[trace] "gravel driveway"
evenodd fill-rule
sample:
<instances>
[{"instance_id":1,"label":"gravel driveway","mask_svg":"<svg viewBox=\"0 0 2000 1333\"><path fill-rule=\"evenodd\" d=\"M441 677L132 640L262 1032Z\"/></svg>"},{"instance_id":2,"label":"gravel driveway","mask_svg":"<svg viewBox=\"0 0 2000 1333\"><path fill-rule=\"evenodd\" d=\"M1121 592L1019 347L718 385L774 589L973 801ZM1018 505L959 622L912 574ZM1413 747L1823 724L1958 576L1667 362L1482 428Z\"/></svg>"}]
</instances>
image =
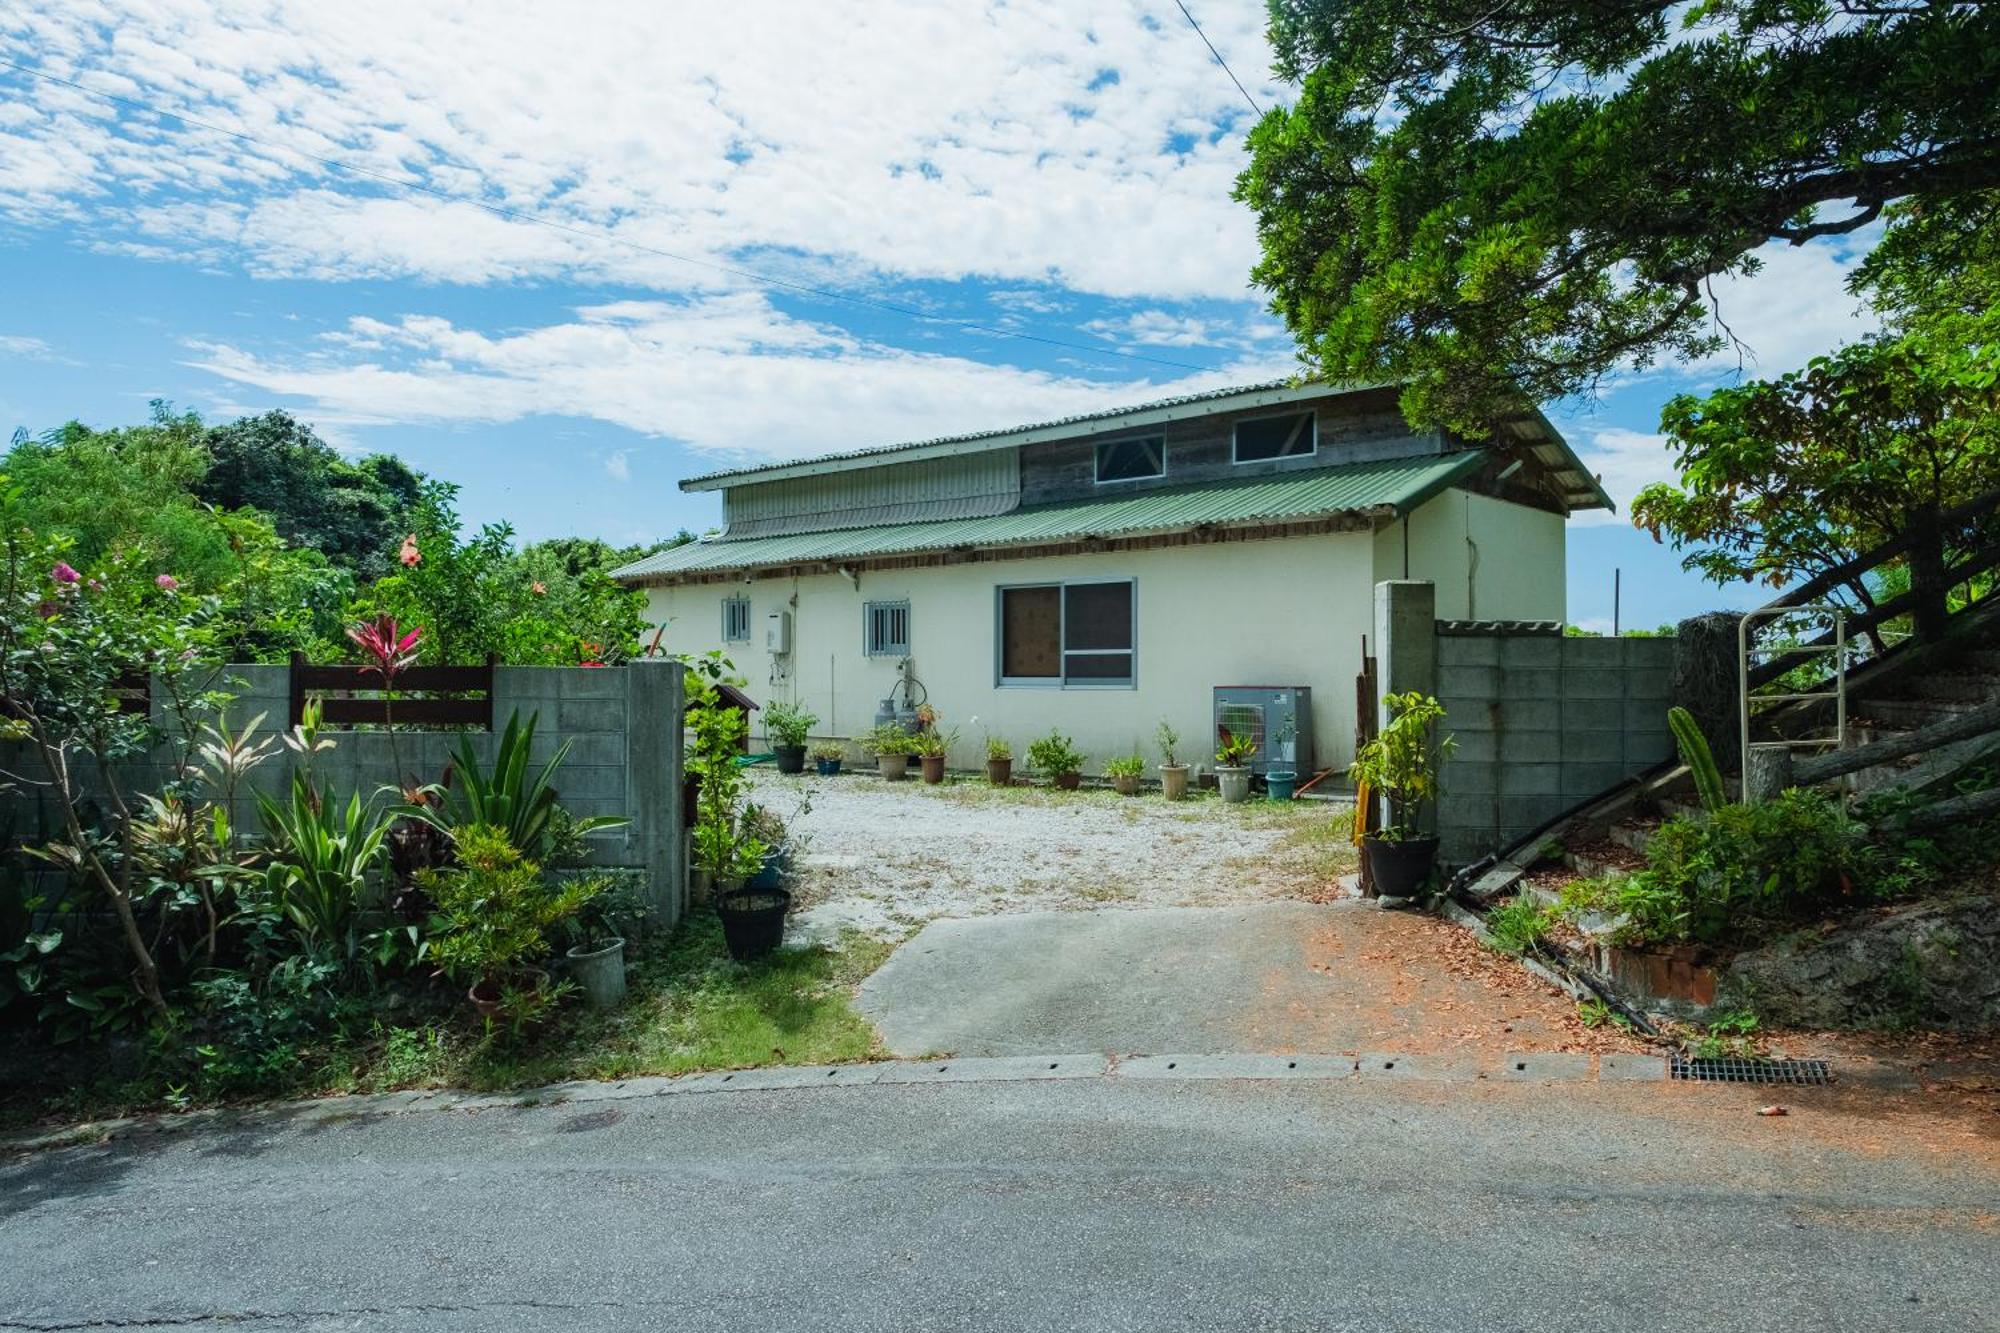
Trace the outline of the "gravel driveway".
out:
<instances>
[{"instance_id":1,"label":"gravel driveway","mask_svg":"<svg viewBox=\"0 0 2000 1333\"><path fill-rule=\"evenodd\" d=\"M1352 806L1327 802L1224 804L1210 795L1170 804L1155 791L1133 799L1095 790L1067 793L1020 787L999 790L973 780L932 787L913 781L890 784L868 774L799 778L753 769L754 798L783 815L805 843L797 880L793 929L801 938L830 938L847 927L899 938L934 918L1070 909L1226 905L1286 898L1330 899L1341 893L1334 879L1354 867L1346 836Z\"/></svg>"}]
</instances>

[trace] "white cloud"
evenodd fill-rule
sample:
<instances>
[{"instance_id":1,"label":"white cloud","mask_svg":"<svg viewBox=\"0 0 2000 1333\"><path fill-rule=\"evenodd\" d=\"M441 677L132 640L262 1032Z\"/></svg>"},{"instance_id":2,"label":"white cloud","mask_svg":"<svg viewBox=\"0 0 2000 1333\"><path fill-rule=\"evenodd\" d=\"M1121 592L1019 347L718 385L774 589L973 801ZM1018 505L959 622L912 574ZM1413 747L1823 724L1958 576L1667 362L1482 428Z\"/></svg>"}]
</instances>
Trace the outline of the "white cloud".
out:
<instances>
[{"instance_id":1,"label":"white cloud","mask_svg":"<svg viewBox=\"0 0 2000 1333\"><path fill-rule=\"evenodd\" d=\"M354 343L287 363L227 344L200 344L192 364L267 394L305 400L309 413L410 422L505 422L542 414L595 418L733 459L788 458L988 427L997 428L1280 375L1289 368L1289 358L1240 359L1223 369L1165 381L1103 382L864 343L841 330L786 316L757 293L736 293L647 302L620 302L579 309L571 321L494 336L432 316L411 315L393 323L360 317L349 324Z\"/></svg>"},{"instance_id":2,"label":"white cloud","mask_svg":"<svg viewBox=\"0 0 2000 1333\"><path fill-rule=\"evenodd\" d=\"M1137 312L1120 319L1096 319L1082 326L1084 330L1114 342L1127 342L1144 345L1192 347L1217 344L1225 339L1213 332L1205 321L1191 316L1180 316L1164 310L1151 309ZM1227 337L1228 341L1235 341L1233 331Z\"/></svg>"},{"instance_id":3,"label":"white cloud","mask_svg":"<svg viewBox=\"0 0 2000 1333\"><path fill-rule=\"evenodd\" d=\"M604 471L609 478L620 483L628 482L630 478L628 451L620 450L609 454L604 461Z\"/></svg>"},{"instance_id":4,"label":"white cloud","mask_svg":"<svg viewBox=\"0 0 2000 1333\"><path fill-rule=\"evenodd\" d=\"M10 335L0 334L0 353L28 359L46 359L51 353L51 348L43 339L22 335Z\"/></svg>"},{"instance_id":5,"label":"white cloud","mask_svg":"<svg viewBox=\"0 0 2000 1333\"><path fill-rule=\"evenodd\" d=\"M78 0L0 18L0 51L62 77L257 137L258 143L109 106L70 89L10 75L15 98L0 125L0 213L21 224L83 223L113 249L246 264L254 273L330 278L406 276L470 283L584 275L683 291L732 282L725 274L595 240L600 232L709 263L804 261L852 272L937 280L975 276L1137 298L1242 297L1256 245L1249 215L1228 197L1249 116L1193 31L1138 0L1081 7L1048 0L955 4L886 0L863 8L751 0L727 6L600 5L578 12L522 0L413 5L394 0L274 7L245 0ZM1276 101L1260 6L1238 4L1203 15L1206 28L1262 102ZM399 191L301 156L308 154L586 229L589 237L507 222L467 205ZM1193 145L1168 143L1170 128L1190 131Z\"/></svg>"},{"instance_id":6,"label":"white cloud","mask_svg":"<svg viewBox=\"0 0 2000 1333\"><path fill-rule=\"evenodd\" d=\"M1586 469L1595 474L1618 507L1616 515L1600 509L1578 512L1571 521L1580 527L1630 523L1630 501L1644 486L1660 481L1673 481L1676 476L1665 435L1615 427L1596 428L1576 450Z\"/></svg>"},{"instance_id":7,"label":"white cloud","mask_svg":"<svg viewBox=\"0 0 2000 1333\"><path fill-rule=\"evenodd\" d=\"M1762 268L1756 274L1719 281L1714 285L1714 314L1744 348L1728 347L1690 370L1735 372L1740 364L1745 378L1769 378L1803 367L1810 359L1879 329L1879 319L1844 289L1849 274L1880 236L1879 227L1836 241L1824 240L1797 247L1780 243L1766 245L1756 253Z\"/></svg>"}]
</instances>

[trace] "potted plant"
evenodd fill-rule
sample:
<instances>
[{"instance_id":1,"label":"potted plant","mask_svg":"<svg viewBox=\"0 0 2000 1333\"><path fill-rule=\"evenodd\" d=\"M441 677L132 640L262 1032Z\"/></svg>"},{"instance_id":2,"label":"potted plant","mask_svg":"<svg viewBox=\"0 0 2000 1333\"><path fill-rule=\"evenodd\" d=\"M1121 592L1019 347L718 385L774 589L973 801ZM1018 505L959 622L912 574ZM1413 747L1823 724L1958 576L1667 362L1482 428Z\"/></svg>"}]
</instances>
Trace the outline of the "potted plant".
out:
<instances>
[{"instance_id":1,"label":"potted plant","mask_svg":"<svg viewBox=\"0 0 2000 1333\"><path fill-rule=\"evenodd\" d=\"M990 784L997 787L1011 786L1013 755L1010 743L1005 739L988 735L985 740L986 771Z\"/></svg>"},{"instance_id":2,"label":"potted plant","mask_svg":"<svg viewBox=\"0 0 2000 1333\"><path fill-rule=\"evenodd\" d=\"M1167 720L1161 720L1156 732L1156 742L1161 752L1162 760L1160 767L1163 794L1170 802L1184 799L1188 790L1189 768L1178 759L1177 748L1182 736Z\"/></svg>"},{"instance_id":3,"label":"potted plant","mask_svg":"<svg viewBox=\"0 0 2000 1333\"><path fill-rule=\"evenodd\" d=\"M845 746L838 742L823 742L812 747L810 751L810 756L814 763L817 775L823 777L831 777L839 774L845 757Z\"/></svg>"},{"instance_id":4,"label":"potted plant","mask_svg":"<svg viewBox=\"0 0 2000 1333\"><path fill-rule=\"evenodd\" d=\"M934 722L913 739L914 749L920 760L923 782L934 785L944 780L946 762L950 747L958 741L957 729L945 732L937 730Z\"/></svg>"},{"instance_id":5,"label":"potted plant","mask_svg":"<svg viewBox=\"0 0 2000 1333\"><path fill-rule=\"evenodd\" d=\"M884 723L872 729L863 740L864 749L875 754L880 776L886 781L900 781L906 776L909 757L913 748L914 737L898 724Z\"/></svg>"},{"instance_id":6,"label":"potted plant","mask_svg":"<svg viewBox=\"0 0 2000 1333\"><path fill-rule=\"evenodd\" d=\"M744 715L723 700L714 683L702 674L689 673L687 721L691 736L685 763L696 793L690 834L692 842L693 897L697 901L735 887L743 877L761 868L762 847L752 857L741 848L737 819L748 779L737 761L747 726Z\"/></svg>"},{"instance_id":7,"label":"potted plant","mask_svg":"<svg viewBox=\"0 0 2000 1333\"><path fill-rule=\"evenodd\" d=\"M1081 781L1081 772L1085 757L1075 746L1072 740L1060 731L1052 730L1049 734L1031 743L1028 750L1029 767L1040 774L1059 790L1077 791Z\"/></svg>"},{"instance_id":8,"label":"potted plant","mask_svg":"<svg viewBox=\"0 0 2000 1333\"><path fill-rule=\"evenodd\" d=\"M1268 799L1274 802L1288 802L1293 798L1297 775L1295 768L1274 766L1266 769L1265 778ZM1290 743L1296 734L1295 716L1287 713L1273 739L1273 757L1291 754Z\"/></svg>"},{"instance_id":9,"label":"potted plant","mask_svg":"<svg viewBox=\"0 0 2000 1333\"><path fill-rule=\"evenodd\" d=\"M648 912L644 903L626 884L613 882L605 890L588 901L568 923L567 936L573 942L565 954L567 969L590 1005L602 1009L615 1008L626 996L625 954L628 942L643 926Z\"/></svg>"},{"instance_id":10,"label":"potted plant","mask_svg":"<svg viewBox=\"0 0 2000 1333\"><path fill-rule=\"evenodd\" d=\"M762 845L765 850L759 867L746 878L744 887L760 889L781 889L789 861L786 824L776 812L755 803L745 804L738 826L740 833Z\"/></svg>"},{"instance_id":11,"label":"potted plant","mask_svg":"<svg viewBox=\"0 0 2000 1333\"><path fill-rule=\"evenodd\" d=\"M603 875L551 880L536 862L526 859L497 827L473 825L453 831L455 866L418 870L417 883L437 906L429 927L429 953L446 976L469 985L468 998L485 1018L506 1014L518 1023L534 1019L558 998L546 985L546 972L532 965L550 952L548 935L609 886Z\"/></svg>"},{"instance_id":12,"label":"potted plant","mask_svg":"<svg viewBox=\"0 0 2000 1333\"><path fill-rule=\"evenodd\" d=\"M1446 714L1439 701L1418 691L1385 696L1384 704L1391 717L1378 736L1362 747L1350 768L1350 778L1372 797L1380 796L1387 807L1383 826L1362 838L1370 880L1381 897L1413 897L1430 880L1438 846L1438 838L1425 832L1425 808L1437 800L1441 766L1454 747L1453 738L1435 739L1435 730Z\"/></svg>"},{"instance_id":13,"label":"potted plant","mask_svg":"<svg viewBox=\"0 0 2000 1333\"><path fill-rule=\"evenodd\" d=\"M1254 736L1233 734L1228 727L1219 725L1216 758L1216 775L1218 787L1223 800L1228 803L1241 803L1248 799L1251 775L1250 762L1258 750L1258 741Z\"/></svg>"},{"instance_id":14,"label":"potted plant","mask_svg":"<svg viewBox=\"0 0 2000 1333\"><path fill-rule=\"evenodd\" d=\"M1111 759L1105 763L1104 772L1112 781L1115 791L1121 796L1138 796L1146 764L1142 755L1134 754Z\"/></svg>"},{"instance_id":15,"label":"potted plant","mask_svg":"<svg viewBox=\"0 0 2000 1333\"><path fill-rule=\"evenodd\" d=\"M798 774L803 772L808 738L812 728L820 720L811 711L797 704L778 702L769 705L763 712L764 730L771 741L778 771L784 774Z\"/></svg>"}]
</instances>

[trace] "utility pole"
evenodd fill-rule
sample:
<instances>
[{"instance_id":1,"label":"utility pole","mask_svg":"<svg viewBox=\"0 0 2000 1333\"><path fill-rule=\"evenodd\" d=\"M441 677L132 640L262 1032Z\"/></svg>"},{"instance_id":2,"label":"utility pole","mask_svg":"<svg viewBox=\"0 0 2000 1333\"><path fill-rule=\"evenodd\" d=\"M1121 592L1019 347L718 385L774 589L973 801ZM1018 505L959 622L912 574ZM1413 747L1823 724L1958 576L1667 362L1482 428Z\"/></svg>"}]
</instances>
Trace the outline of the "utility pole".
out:
<instances>
[{"instance_id":1,"label":"utility pole","mask_svg":"<svg viewBox=\"0 0 2000 1333\"><path fill-rule=\"evenodd\" d=\"M1614 575L1613 638L1620 637L1622 579L1622 567L1614 567Z\"/></svg>"}]
</instances>

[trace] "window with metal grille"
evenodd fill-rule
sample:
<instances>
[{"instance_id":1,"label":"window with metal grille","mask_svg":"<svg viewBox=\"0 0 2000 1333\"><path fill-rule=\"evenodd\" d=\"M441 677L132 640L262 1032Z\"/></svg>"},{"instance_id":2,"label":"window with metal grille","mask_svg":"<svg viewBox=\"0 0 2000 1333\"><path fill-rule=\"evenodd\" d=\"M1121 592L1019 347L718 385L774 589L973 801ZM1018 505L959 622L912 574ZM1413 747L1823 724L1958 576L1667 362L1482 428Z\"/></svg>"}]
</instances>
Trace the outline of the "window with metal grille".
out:
<instances>
[{"instance_id":1,"label":"window with metal grille","mask_svg":"<svg viewBox=\"0 0 2000 1333\"><path fill-rule=\"evenodd\" d=\"M908 656L910 649L910 602L904 600L889 602L867 602L864 607L864 653L869 656Z\"/></svg>"},{"instance_id":2,"label":"window with metal grille","mask_svg":"<svg viewBox=\"0 0 2000 1333\"><path fill-rule=\"evenodd\" d=\"M1313 455L1316 451L1316 419L1314 413L1308 412L1240 421L1234 427L1233 461L1239 464Z\"/></svg>"},{"instance_id":3,"label":"window with metal grille","mask_svg":"<svg viewBox=\"0 0 2000 1333\"><path fill-rule=\"evenodd\" d=\"M1131 579L1003 587L997 590L998 672L1001 683L1095 687L1131 686L1136 680L1136 587Z\"/></svg>"},{"instance_id":4,"label":"window with metal grille","mask_svg":"<svg viewBox=\"0 0 2000 1333\"><path fill-rule=\"evenodd\" d=\"M751 637L751 600L747 597L728 597L722 601L722 638L725 643L748 642Z\"/></svg>"},{"instance_id":5,"label":"window with metal grille","mask_svg":"<svg viewBox=\"0 0 2000 1333\"><path fill-rule=\"evenodd\" d=\"M1102 484L1163 477L1165 470L1164 436L1155 436L1102 442L1096 446L1096 482Z\"/></svg>"}]
</instances>

